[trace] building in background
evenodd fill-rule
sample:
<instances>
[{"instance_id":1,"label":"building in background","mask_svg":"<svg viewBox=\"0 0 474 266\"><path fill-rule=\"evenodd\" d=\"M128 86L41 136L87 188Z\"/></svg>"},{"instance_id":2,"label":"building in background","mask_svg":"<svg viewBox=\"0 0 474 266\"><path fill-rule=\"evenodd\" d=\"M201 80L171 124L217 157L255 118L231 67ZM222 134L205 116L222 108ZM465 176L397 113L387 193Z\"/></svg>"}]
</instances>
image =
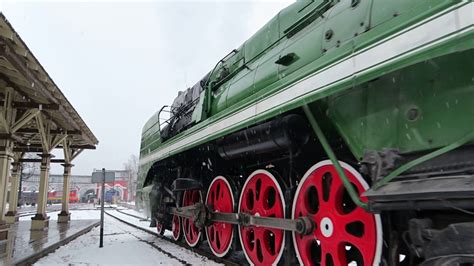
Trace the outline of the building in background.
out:
<instances>
[{"instance_id":1,"label":"building in background","mask_svg":"<svg viewBox=\"0 0 474 266\"><path fill-rule=\"evenodd\" d=\"M128 170L109 170L115 172L115 182L106 183L105 185L106 201L116 203L118 202L133 201L134 197L133 188L131 190L129 186L136 186L136 183ZM91 182L91 175L71 175L70 187L70 191L74 191L77 193L77 197L80 202L88 202L100 195L100 184L95 184ZM21 187L22 193L26 196L39 190L39 182L40 178L38 174L34 174L22 181ZM49 195L62 195L63 185L63 175L50 174L49 177L49 187L48 189Z\"/></svg>"},{"instance_id":2,"label":"building in background","mask_svg":"<svg viewBox=\"0 0 474 266\"><path fill-rule=\"evenodd\" d=\"M116 203L122 201L134 201L133 187L136 186L136 182L132 181L135 180L131 174L129 170L106 170L115 172L115 182L110 182L105 184L105 202ZM96 186L96 195L100 196L100 191L101 185L99 182ZM101 172L101 170L94 170L97 172Z\"/></svg>"},{"instance_id":3,"label":"building in background","mask_svg":"<svg viewBox=\"0 0 474 266\"><path fill-rule=\"evenodd\" d=\"M79 201L83 202L87 202L87 198L88 199L95 197L96 193L95 188L96 188L95 184L91 183L91 175L71 175L70 190L75 190L77 194ZM63 175L49 174L49 184L48 193L54 193L58 195L62 194L63 186ZM22 180L22 192L34 192L38 191L39 187L39 183L40 177L36 174L31 176L26 180Z\"/></svg>"}]
</instances>

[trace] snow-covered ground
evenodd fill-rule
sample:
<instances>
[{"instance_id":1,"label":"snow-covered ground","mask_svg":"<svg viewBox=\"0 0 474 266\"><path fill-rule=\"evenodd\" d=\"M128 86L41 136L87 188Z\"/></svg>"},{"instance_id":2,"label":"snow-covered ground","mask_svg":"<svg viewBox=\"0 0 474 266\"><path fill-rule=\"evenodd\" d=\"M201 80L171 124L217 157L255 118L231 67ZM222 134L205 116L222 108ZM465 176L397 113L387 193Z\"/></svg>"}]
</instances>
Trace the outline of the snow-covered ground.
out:
<instances>
[{"instance_id":1,"label":"snow-covered ground","mask_svg":"<svg viewBox=\"0 0 474 266\"><path fill-rule=\"evenodd\" d=\"M38 261L35 265L154 265L158 264L165 265L179 265L183 264L202 265L220 265L179 246L142 231L129 226L105 215L104 236L104 247L99 249L99 227L95 228L88 233L79 237L45 257ZM72 210L72 219L100 219L100 214L99 210ZM148 226L149 222L146 221L138 222L138 219L109 209L107 211L120 218L131 222L149 230L157 230ZM123 211L136 215L140 215L137 211L124 209ZM52 220L57 219L57 215L50 215ZM23 217L20 219L30 219L30 217Z\"/></svg>"},{"instance_id":2,"label":"snow-covered ground","mask_svg":"<svg viewBox=\"0 0 474 266\"><path fill-rule=\"evenodd\" d=\"M37 210L37 206L25 205L21 206L17 210L20 215L34 214ZM69 206L70 210L87 209L91 209L96 208L96 205L84 203L71 203ZM59 203L60 204L55 204L47 205L47 210L50 214L50 216L55 212L59 213L61 210L62 205Z\"/></svg>"},{"instance_id":3,"label":"snow-covered ground","mask_svg":"<svg viewBox=\"0 0 474 266\"><path fill-rule=\"evenodd\" d=\"M116 211L107 211L111 214L123 220L130 221L135 225L149 231L156 232L156 228L153 228L149 227L150 221L145 219L147 218L141 213L132 209L120 208L118 209L122 212ZM139 220L128 215L124 214L125 213L131 214L133 215L143 217L143 220ZM168 230L166 230L164 234L164 236L170 237L172 236L172 232Z\"/></svg>"}]
</instances>

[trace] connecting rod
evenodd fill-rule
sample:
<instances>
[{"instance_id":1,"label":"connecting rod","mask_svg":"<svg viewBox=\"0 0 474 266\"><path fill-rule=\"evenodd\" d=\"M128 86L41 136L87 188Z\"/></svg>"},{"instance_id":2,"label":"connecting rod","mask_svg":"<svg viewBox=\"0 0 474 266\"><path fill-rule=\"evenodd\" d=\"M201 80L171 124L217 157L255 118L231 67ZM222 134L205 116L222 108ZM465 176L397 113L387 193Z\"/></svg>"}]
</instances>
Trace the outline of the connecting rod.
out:
<instances>
[{"instance_id":1,"label":"connecting rod","mask_svg":"<svg viewBox=\"0 0 474 266\"><path fill-rule=\"evenodd\" d=\"M220 222L244 226L246 227L250 226L263 227L295 232L305 235L312 233L315 228L313 221L308 217L300 217L296 219L292 219L269 217L265 217L257 216L245 213L232 213L216 212L212 211L202 203L196 203L196 204L184 207L170 207L168 210L169 213L188 219L192 219L196 226L201 228L214 222Z\"/></svg>"}]
</instances>

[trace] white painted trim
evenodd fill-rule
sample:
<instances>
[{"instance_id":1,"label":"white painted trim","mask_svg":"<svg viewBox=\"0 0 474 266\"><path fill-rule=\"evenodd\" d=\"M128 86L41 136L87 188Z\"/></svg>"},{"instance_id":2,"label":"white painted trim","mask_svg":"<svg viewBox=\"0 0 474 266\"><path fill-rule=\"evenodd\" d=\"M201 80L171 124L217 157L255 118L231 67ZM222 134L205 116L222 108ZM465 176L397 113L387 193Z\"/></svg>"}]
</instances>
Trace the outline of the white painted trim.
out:
<instances>
[{"instance_id":1,"label":"white painted trim","mask_svg":"<svg viewBox=\"0 0 474 266\"><path fill-rule=\"evenodd\" d=\"M221 176L217 176L211 183L208 190L206 194L206 200L205 202L207 205L207 201L209 196L210 189L216 180L223 180L230 192L232 201L232 212L234 212L235 208L235 202L233 193L232 189L228 181L225 177ZM209 240L207 228L206 226L205 230L207 241L211 250L215 256L222 258L223 257L228 253L232 245L234 234L234 228L232 228L232 231L231 240L226 250L221 254L216 253L212 247ZM232 227L234 226L230 224L228 224Z\"/></svg>"},{"instance_id":2,"label":"white painted trim","mask_svg":"<svg viewBox=\"0 0 474 266\"><path fill-rule=\"evenodd\" d=\"M253 172L247 179L242 188L239 199L238 212L239 214L241 211L241 207L242 197L244 193L243 192L248 183L255 175L259 174L263 174L268 176L277 186L278 192L279 192L283 207L283 215L284 219L286 216L285 212L286 208L286 205L284 196L279 183L273 175L269 172L265 170L260 169ZM281 250L276 259L275 263L271 265L277 265L280 260L282 255L285 248L286 233L284 232L283 234ZM241 227L239 224L239 238L242 249L245 256L247 260L250 265L254 265L251 260L246 253L244 249L243 241L242 240Z\"/></svg>"},{"instance_id":3,"label":"white painted trim","mask_svg":"<svg viewBox=\"0 0 474 266\"><path fill-rule=\"evenodd\" d=\"M164 147L146 156L140 161L141 165L160 159L179 148L201 140L210 136L218 134L222 130L228 128L270 111L274 108L290 104L295 101L316 91L320 92L327 89L334 84L364 73L379 65L386 65L400 58L414 53L420 50L437 44L443 41L453 33L461 34L460 30L472 28L474 23L473 9L474 3L469 3L456 8L442 15L437 14L434 18L429 18L397 34L388 37L372 46L365 49L320 70L312 75L289 86L279 92L256 103L240 111L218 121L170 145Z\"/></svg>"},{"instance_id":4,"label":"white painted trim","mask_svg":"<svg viewBox=\"0 0 474 266\"><path fill-rule=\"evenodd\" d=\"M295 220L295 215L294 211L296 206L297 200L297 196L300 192L301 188L308 177L317 169L324 166L333 164L330 160L324 160L312 166L305 174L301 180L294 195L293 203L291 212L292 212L291 218ZM379 265L381 258L382 252L383 236L381 219L379 214L374 214L375 222L376 226L377 240L376 238L377 244L376 251L373 266ZM341 167L350 172L355 177L365 190L369 190L369 186L367 183L360 174L360 173L351 166L345 162L339 161ZM292 235L295 252L298 259L300 265L303 265L299 252L297 248L296 237L297 232L293 232Z\"/></svg>"}]
</instances>

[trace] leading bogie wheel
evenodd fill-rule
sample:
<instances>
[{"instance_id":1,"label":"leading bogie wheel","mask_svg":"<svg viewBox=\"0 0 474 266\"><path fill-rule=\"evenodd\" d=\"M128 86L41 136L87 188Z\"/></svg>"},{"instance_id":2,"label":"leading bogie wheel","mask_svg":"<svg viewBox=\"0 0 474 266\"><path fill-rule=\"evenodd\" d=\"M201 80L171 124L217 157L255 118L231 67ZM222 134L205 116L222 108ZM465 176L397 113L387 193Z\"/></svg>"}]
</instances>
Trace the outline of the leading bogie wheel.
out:
<instances>
[{"instance_id":1,"label":"leading bogie wheel","mask_svg":"<svg viewBox=\"0 0 474 266\"><path fill-rule=\"evenodd\" d=\"M171 221L171 225L172 239L175 241L180 241L182 237L183 233L182 230L182 219L180 216L173 214L172 217ZM178 194L177 197L177 199L181 199L177 201L175 207L179 207L182 206L182 198L182 194Z\"/></svg>"},{"instance_id":2,"label":"leading bogie wheel","mask_svg":"<svg viewBox=\"0 0 474 266\"><path fill-rule=\"evenodd\" d=\"M280 185L276 178L269 172L265 170L257 170L251 174L245 183L241 191L238 209L239 213L246 213L257 216L283 218L285 217L285 203L282 190ZM246 258L251 265L276 265L279 261L283 253L285 240L285 232L282 230L253 226L239 226L239 235L242 248Z\"/></svg>"},{"instance_id":3,"label":"leading bogie wheel","mask_svg":"<svg viewBox=\"0 0 474 266\"><path fill-rule=\"evenodd\" d=\"M228 180L222 176L217 176L211 183L207 192L206 199L206 204L213 212L233 213L235 208L234 193ZM229 254L233 241L234 231L232 224L219 222L214 222L206 227L206 235L210 249L216 257L223 257Z\"/></svg>"},{"instance_id":4,"label":"leading bogie wheel","mask_svg":"<svg viewBox=\"0 0 474 266\"><path fill-rule=\"evenodd\" d=\"M319 163L310 168L299 183L294 198L292 209L292 219L304 216L308 217L315 223L315 229L312 234L304 235L293 233L293 241L297 257L301 265L379 265L382 248L382 232L380 216L368 212L353 203L349 195L331 162L327 160ZM359 173L347 163L340 162L344 172L359 195L368 189L368 185ZM365 197L360 198L365 201Z\"/></svg>"},{"instance_id":5,"label":"leading bogie wheel","mask_svg":"<svg viewBox=\"0 0 474 266\"><path fill-rule=\"evenodd\" d=\"M181 217L177 216L178 215L173 215L171 227L172 235L173 240L178 241L180 240L182 235L181 224Z\"/></svg>"},{"instance_id":6,"label":"leading bogie wheel","mask_svg":"<svg viewBox=\"0 0 474 266\"><path fill-rule=\"evenodd\" d=\"M157 232L159 235L163 235L165 231L165 229L162 223L157 220L159 219L156 219L156 224Z\"/></svg>"},{"instance_id":7,"label":"leading bogie wheel","mask_svg":"<svg viewBox=\"0 0 474 266\"><path fill-rule=\"evenodd\" d=\"M193 218L186 218L182 218L183 231L184 237L187 243L191 247L196 247L200 243L201 237L201 231L194 223ZM183 197L182 206L184 207L194 205L194 204L202 201L201 191L197 190L185 190Z\"/></svg>"}]
</instances>

